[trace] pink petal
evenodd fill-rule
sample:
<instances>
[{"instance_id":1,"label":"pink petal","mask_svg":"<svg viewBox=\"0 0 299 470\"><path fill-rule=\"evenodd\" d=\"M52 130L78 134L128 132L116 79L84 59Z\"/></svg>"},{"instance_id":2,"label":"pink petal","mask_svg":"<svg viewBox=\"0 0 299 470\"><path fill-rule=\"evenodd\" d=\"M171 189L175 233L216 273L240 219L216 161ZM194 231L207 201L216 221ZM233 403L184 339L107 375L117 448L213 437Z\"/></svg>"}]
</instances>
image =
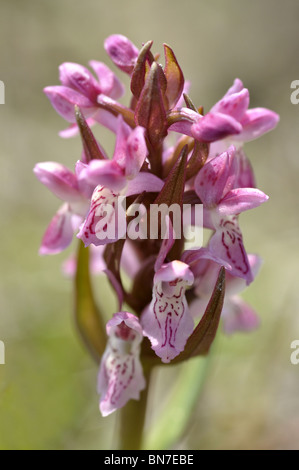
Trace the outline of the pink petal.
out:
<instances>
[{"instance_id":1,"label":"pink petal","mask_svg":"<svg viewBox=\"0 0 299 470\"><path fill-rule=\"evenodd\" d=\"M240 278L232 275L231 272L226 272L226 293L227 297L235 296L235 295L240 293L245 290L247 286L245 279ZM248 259L253 278L255 279L261 267L262 263L262 259L257 255L252 254L248 254Z\"/></svg>"},{"instance_id":2,"label":"pink petal","mask_svg":"<svg viewBox=\"0 0 299 470\"><path fill-rule=\"evenodd\" d=\"M243 150L239 149L236 153L236 157L238 162L238 175L235 182L235 188L256 188L256 183L253 169L249 160Z\"/></svg>"},{"instance_id":3,"label":"pink petal","mask_svg":"<svg viewBox=\"0 0 299 470\"><path fill-rule=\"evenodd\" d=\"M197 194L206 208L212 208L216 206L227 192L233 187L236 176L237 164L235 157L235 149L232 145L227 151L208 161L199 172L195 180L194 186Z\"/></svg>"},{"instance_id":4,"label":"pink petal","mask_svg":"<svg viewBox=\"0 0 299 470\"><path fill-rule=\"evenodd\" d=\"M243 129L239 136L236 136L236 140L240 141L245 142L253 140L270 131L275 128L279 121L279 115L272 111L264 108L254 108L247 111L243 117L241 121Z\"/></svg>"},{"instance_id":5,"label":"pink petal","mask_svg":"<svg viewBox=\"0 0 299 470\"><path fill-rule=\"evenodd\" d=\"M153 293L153 299L149 307L144 310L141 319L144 335L150 339L154 351L162 360L162 362L168 363L184 349L187 340L192 333L194 325L193 320L190 314L185 296L186 287L191 285L194 279L192 274L187 265L179 261L175 261L162 267L155 275Z\"/></svg>"},{"instance_id":6,"label":"pink petal","mask_svg":"<svg viewBox=\"0 0 299 470\"><path fill-rule=\"evenodd\" d=\"M221 201L217 209L220 214L231 215L235 215L243 212L257 207L268 200L270 198L261 191L257 189L253 188L237 188L239 189L234 189L228 192Z\"/></svg>"},{"instance_id":7,"label":"pink petal","mask_svg":"<svg viewBox=\"0 0 299 470\"><path fill-rule=\"evenodd\" d=\"M130 179L135 178L139 172L143 164L148 153L147 147L144 135L145 135L145 130L143 127L137 126L130 134L127 140L126 157L126 162L125 169L127 178Z\"/></svg>"},{"instance_id":8,"label":"pink petal","mask_svg":"<svg viewBox=\"0 0 299 470\"><path fill-rule=\"evenodd\" d=\"M112 160L91 160L88 165L82 168L79 175L79 185L83 184L91 186L93 185L94 187L98 185L107 186L112 189L116 191L120 190L125 186L127 181L122 172L120 167Z\"/></svg>"},{"instance_id":9,"label":"pink petal","mask_svg":"<svg viewBox=\"0 0 299 470\"><path fill-rule=\"evenodd\" d=\"M68 247L72 241L73 235L72 218L72 214L69 210L68 204L64 204L55 215L51 221L44 235L39 252L42 255L46 255L55 254L59 253Z\"/></svg>"},{"instance_id":10,"label":"pink petal","mask_svg":"<svg viewBox=\"0 0 299 470\"><path fill-rule=\"evenodd\" d=\"M115 116L110 112L104 109L98 109L94 115L93 116L94 122L96 122L100 124L111 131L111 132L116 133L117 125L117 117Z\"/></svg>"},{"instance_id":11,"label":"pink petal","mask_svg":"<svg viewBox=\"0 0 299 470\"><path fill-rule=\"evenodd\" d=\"M120 98L124 93L124 87L117 77L111 70L110 68L103 63L93 60L89 62L89 64L95 72L98 78L99 82L100 92L114 99Z\"/></svg>"},{"instance_id":12,"label":"pink petal","mask_svg":"<svg viewBox=\"0 0 299 470\"><path fill-rule=\"evenodd\" d=\"M126 192L126 196L134 195L135 194L139 194L145 191L148 192L160 192L163 186L164 186L164 182L159 178L151 173L141 172L133 179L128 181Z\"/></svg>"},{"instance_id":13,"label":"pink petal","mask_svg":"<svg viewBox=\"0 0 299 470\"><path fill-rule=\"evenodd\" d=\"M33 171L41 183L48 187L57 197L65 201L70 202L77 202L81 200L82 196L79 190L77 179L75 175L66 167L60 163L52 162L45 162L36 164Z\"/></svg>"},{"instance_id":14,"label":"pink petal","mask_svg":"<svg viewBox=\"0 0 299 470\"><path fill-rule=\"evenodd\" d=\"M223 327L223 331L227 334L231 334L239 331L244 332L249 332L258 328L260 321L255 311L246 303L242 299L238 297L232 297L226 302L224 304L222 315Z\"/></svg>"},{"instance_id":15,"label":"pink petal","mask_svg":"<svg viewBox=\"0 0 299 470\"><path fill-rule=\"evenodd\" d=\"M82 109L86 118L90 117L97 109L94 104L94 103L80 93L67 87L63 86L52 86L44 89L45 94L46 94L55 110L65 119L69 122L74 123L76 122L75 114L74 110L74 106L77 105Z\"/></svg>"},{"instance_id":16,"label":"pink petal","mask_svg":"<svg viewBox=\"0 0 299 470\"><path fill-rule=\"evenodd\" d=\"M139 50L137 48L129 39L122 35L111 35L106 39L104 43L104 47L106 51L116 66L126 73L131 74L139 54Z\"/></svg>"},{"instance_id":17,"label":"pink petal","mask_svg":"<svg viewBox=\"0 0 299 470\"><path fill-rule=\"evenodd\" d=\"M143 337L141 328L137 317L127 312L118 312L107 324L107 333L109 337L107 346L101 362L98 379L98 391L101 396L100 403L100 409L103 416L107 416L116 410L122 407L131 399L139 399L140 391L144 389L146 385L139 357L140 355L140 344Z\"/></svg>"},{"instance_id":18,"label":"pink petal","mask_svg":"<svg viewBox=\"0 0 299 470\"><path fill-rule=\"evenodd\" d=\"M244 247L242 234L238 223L237 216L225 216L221 217L220 215L215 213L214 223L216 231L210 240L208 248L213 254L215 256L221 258L224 262L229 264L231 268L231 274L242 278L246 280L248 285L252 282L253 278L246 251Z\"/></svg>"},{"instance_id":19,"label":"pink petal","mask_svg":"<svg viewBox=\"0 0 299 470\"><path fill-rule=\"evenodd\" d=\"M216 267L218 264L217 276L219 271L219 266L224 266L227 271L231 271L232 269L229 263L221 257L216 255L208 248L203 247L197 250L186 250L183 254L181 258L184 263L188 264L193 273L196 278L203 276L203 272L206 276L206 272L212 263L209 262L213 261ZM215 285L217 275L214 283Z\"/></svg>"},{"instance_id":20,"label":"pink petal","mask_svg":"<svg viewBox=\"0 0 299 470\"><path fill-rule=\"evenodd\" d=\"M62 64L59 68L60 80L63 86L71 88L76 91L77 91L88 98L93 102L96 102L97 95L100 93L100 89L96 80L91 73L87 68L79 64L75 63L69 63L67 62Z\"/></svg>"},{"instance_id":21,"label":"pink petal","mask_svg":"<svg viewBox=\"0 0 299 470\"><path fill-rule=\"evenodd\" d=\"M180 120L176 122L169 127L170 130L173 131L193 137L192 128L192 126L200 121L203 117L198 113L188 108L182 107L184 108L182 108L178 110L180 118Z\"/></svg>"},{"instance_id":22,"label":"pink petal","mask_svg":"<svg viewBox=\"0 0 299 470\"><path fill-rule=\"evenodd\" d=\"M204 116L194 124L192 126L191 130L192 136L196 139L200 141L207 142L211 142L219 140L231 135L239 134L242 130L242 126L237 120L230 116L226 114L218 113L212 113L210 112Z\"/></svg>"},{"instance_id":23,"label":"pink petal","mask_svg":"<svg viewBox=\"0 0 299 470\"><path fill-rule=\"evenodd\" d=\"M232 117L238 121L242 118L244 114L247 110L249 105L249 93L247 89L243 88L241 91L227 95L220 100L210 111L212 113L221 113L226 114Z\"/></svg>"},{"instance_id":24,"label":"pink petal","mask_svg":"<svg viewBox=\"0 0 299 470\"><path fill-rule=\"evenodd\" d=\"M225 97L229 96L233 94L241 92L244 87L242 82L240 79L236 78L234 81L233 85L230 87L224 96Z\"/></svg>"}]
</instances>

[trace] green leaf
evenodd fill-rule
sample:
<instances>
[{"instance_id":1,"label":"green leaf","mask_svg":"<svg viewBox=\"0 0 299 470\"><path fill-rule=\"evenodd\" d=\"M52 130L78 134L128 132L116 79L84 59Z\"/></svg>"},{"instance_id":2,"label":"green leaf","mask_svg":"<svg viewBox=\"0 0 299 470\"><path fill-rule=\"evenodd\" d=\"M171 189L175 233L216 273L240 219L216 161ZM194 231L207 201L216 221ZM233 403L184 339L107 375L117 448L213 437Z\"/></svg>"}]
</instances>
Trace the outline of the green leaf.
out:
<instances>
[{"instance_id":1,"label":"green leaf","mask_svg":"<svg viewBox=\"0 0 299 470\"><path fill-rule=\"evenodd\" d=\"M91 282L89 268L89 248L85 248L83 243L80 240L77 258L77 269L75 279L75 317L76 323L82 338L90 352L97 362L99 361L105 349L107 337L104 325L94 299Z\"/></svg>"}]
</instances>

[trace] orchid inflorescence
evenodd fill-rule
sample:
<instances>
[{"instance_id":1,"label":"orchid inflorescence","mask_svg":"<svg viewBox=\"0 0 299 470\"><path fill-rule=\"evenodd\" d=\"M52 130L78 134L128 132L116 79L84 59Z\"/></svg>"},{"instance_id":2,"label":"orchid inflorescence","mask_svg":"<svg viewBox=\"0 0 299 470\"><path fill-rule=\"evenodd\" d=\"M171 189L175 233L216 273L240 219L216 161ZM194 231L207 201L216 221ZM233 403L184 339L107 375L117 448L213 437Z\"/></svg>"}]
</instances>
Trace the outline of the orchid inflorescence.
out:
<instances>
[{"instance_id":1,"label":"orchid inflorescence","mask_svg":"<svg viewBox=\"0 0 299 470\"><path fill-rule=\"evenodd\" d=\"M98 385L101 414L105 416L122 407L131 399L138 399L141 391L147 386L143 370L161 363L177 363L208 352L217 330L220 316L224 332L249 331L257 327L259 321L255 311L237 295L254 280L261 263L259 256L246 253L239 223L239 214L262 204L269 197L256 187L253 169L243 149L244 143L257 138L275 127L279 119L277 114L265 108L249 108L249 92L237 78L224 96L205 115L202 107L196 107L187 93L190 87L171 48L164 44L165 66L160 65L159 56L152 53L152 42L145 43L140 50L123 35L112 35L106 39L104 46L113 63L130 78L131 97L129 107L117 101L124 93L124 87L112 70L100 61L89 62L94 74L80 64L64 63L59 68L61 85L48 87L44 90L53 107L71 125L59 134L65 138L80 134L83 145L82 157L76 162L74 173L61 163L47 162L36 164L34 171L39 180L64 202L49 224L41 244L40 253L45 255L59 253L69 246L75 234L80 240L79 252L64 265L65 270L75 278L77 322L85 342L100 361ZM193 224L198 204L203 208L203 228L208 229L211 235L207 245L186 249L184 236L177 237L173 218L169 212L159 223L159 236L155 239L148 237L129 238L121 227L112 238L103 236L116 222L119 197L123 201L127 223L132 219L131 204L140 203L144 210L141 219L147 219L152 204L171 206L189 204L193 210ZM118 298L119 311L108 321L104 335L103 320L93 298L89 276L90 272L106 274ZM114 132L116 141L113 156L109 158L90 128L99 124ZM124 287L124 275L129 281L129 287Z\"/></svg>"}]
</instances>

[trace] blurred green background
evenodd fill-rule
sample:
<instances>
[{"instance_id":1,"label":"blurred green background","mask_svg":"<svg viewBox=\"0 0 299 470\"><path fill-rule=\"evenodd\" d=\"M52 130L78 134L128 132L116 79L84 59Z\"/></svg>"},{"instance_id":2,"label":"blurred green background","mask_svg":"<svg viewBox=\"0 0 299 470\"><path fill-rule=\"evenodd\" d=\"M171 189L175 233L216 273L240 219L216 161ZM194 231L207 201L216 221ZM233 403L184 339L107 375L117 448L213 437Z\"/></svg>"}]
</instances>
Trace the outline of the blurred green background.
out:
<instances>
[{"instance_id":1,"label":"blurred green background","mask_svg":"<svg viewBox=\"0 0 299 470\"><path fill-rule=\"evenodd\" d=\"M0 338L6 345L6 365L0 365L0 449L114 449L118 422L114 415L103 420L99 414L96 387L97 369L81 345L72 316L73 293L71 281L62 277L61 264L70 252L54 257L39 257L37 251L45 228L60 203L33 177L32 168L36 162L49 160L60 161L71 168L80 155L81 145L78 139L62 140L57 133L66 124L54 111L42 91L45 86L58 84L58 67L64 60L86 64L92 58L110 63L103 50L103 40L112 33L126 34L137 46L150 39L154 40L154 51L162 52L163 41L172 46L187 78L193 83L190 94L194 102L208 110L226 91L237 76L251 92L251 106L269 107L280 114L281 120L277 129L259 140L246 145L245 150L253 163L260 189L270 195L270 201L258 209L243 215L241 221L247 251L259 253L264 259L264 265L256 282L243 295L260 314L262 327L250 335L239 334L228 338L220 333L213 348L205 383L193 412L193 418L176 448L196 449L299 449L299 367L290 363L290 343L299 337L298 242L299 106L290 104L291 82L299 77L298 47L299 41L299 0L192 0L110 1L92 0L1 0L0 31L0 78L6 85L6 104L0 106L0 173L1 235ZM109 315L116 309L115 299L107 297L108 284L96 279L98 302ZM166 401L171 382L159 374L159 391ZM107 131L101 133L101 141L110 149L113 142Z\"/></svg>"}]
</instances>

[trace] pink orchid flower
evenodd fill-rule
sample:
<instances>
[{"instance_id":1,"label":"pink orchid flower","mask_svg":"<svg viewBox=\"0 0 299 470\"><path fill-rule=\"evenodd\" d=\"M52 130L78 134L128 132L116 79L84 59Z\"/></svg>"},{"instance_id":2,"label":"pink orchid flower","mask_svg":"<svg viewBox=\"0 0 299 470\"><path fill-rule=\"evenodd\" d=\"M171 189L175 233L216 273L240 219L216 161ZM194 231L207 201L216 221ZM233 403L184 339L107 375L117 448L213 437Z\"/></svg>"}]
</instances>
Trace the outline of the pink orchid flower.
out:
<instances>
[{"instance_id":1,"label":"pink orchid flower","mask_svg":"<svg viewBox=\"0 0 299 470\"><path fill-rule=\"evenodd\" d=\"M51 221L44 235L39 252L43 255L54 254L59 253L69 246L72 240L74 231L78 229L84 218L88 210L90 193L91 189L86 185L83 187L78 180L78 172L80 172L80 167L82 163L78 162L76 166L76 174L72 173L69 169L60 163L52 162L45 162L37 164L34 168L34 172L40 182L49 188L57 197L65 202L60 208Z\"/></svg>"},{"instance_id":2,"label":"pink orchid flower","mask_svg":"<svg viewBox=\"0 0 299 470\"><path fill-rule=\"evenodd\" d=\"M187 340L193 331L194 323L190 314L185 294L186 288L193 284L194 277L188 265L180 261L176 260L169 263L163 263L174 242L174 234L170 219L166 220L168 234L163 241L155 265L155 271L152 302L143 312L141 318L141 323L144 335L150 339L152 348L164 363L168 363L178 355L184 348Z\"/></svg>"},{"instance_id":3,"label":"pink orchid flower","mask_svg":"<svg viewBox=\"0 0 299 470\"><path fill-rule=\"evenodd\" d=\"M235 149L232 145L227 151L207 162L197 176L194 183L196 192L203 204L204 208L204 214L208 223L207 225L215 231L210 240L208 248L211 255L217 257L230 266L232 275L243 278L249 283L252 282L253 278L245 248L244 247L242 234L238 222L238 215L243 212L256 207L269 199L262 191L251 187L247 188L236 188L236 182L238 183L238 175L237 160L235 157Z\"/></svg>"},{"instance_id":4,"label":"pink orchid flower","mask_svg":"<svg viewBox=\"0 0 299 470\"><path fill-rule=\"evenodd\" d=\"M259 325L259 319L255 311L239 295L242 291L246 289L246 280L233 276L230 271L226 271L226 290L223 308L221 316L222 320L222 328L226 334L231 334L238 331L248 332L256 329ZM190 303L190 311L193 318L200 318L204 313L211 296L214 284L216 282L219 270L219 264L209 259L199 258L196 263L192 263L190 257L191 267L195 277L195 285L194 292L197 298ZM248 259L254 280L255 279L261 266L261 259L258 255L249 254Z\"/></svg>"},{"instance_id":5,"label":"pink orchid flower","mask_svg":"<svg viewBox=\"0 0 299 470\"><path fill-rule=\"evenodd\" d=\"M157 192L161 190L163 186L163 181L151 173L140 171L147 155L147 148L144 135L144 128L138 126L133 130L119 117L114 155L112 160L93 160L81 170L80 181L96 186L91 198L91 204L90 209L85 221L80 230L78 237L82 239L86 246L91 244L98 245L110 243L125 236L126 226L117 226L120 198L142 193L143 191L153 192ZM113 227L115 234L115 238L106 237L105 235L114 224L117 224Z\"/></svg>"},{"instance_id":6,"label":"pink orchid flower","mask_svg":"<svg viewBox=\"0 0 299 470\"><path fill-rule=\"evenodd\" d=\"M105 352L102 357L98 379L98 392L101 396L100 401L100 410L103 416L107 416L116 410L122 407L131 399L138 400L140 393L145 387L145 381L140 360L140 347L143 336L142 329L139 323L138 317L130 313L124 311L115 314L112 319L108 321L106 328L109 337Z\"/></svg>"},{"instance_id":7,"label":"pink orchid flower","mask_svg":"<svg viewBox=\"0 0 299 470\"><path fill-rule=\"evenodd\" d=\"M188 307L185 295L186 288L193 284L194 278L189 266L180 261L176 260L162 266L156 273L154 277L153 297L151 303L143 312L141 319L144 335L150 339L154 351L162 360L166 364L176 357L184 348L187 340L193 331L194 323Z\"/></svg>"},{"instance_id":8,"label":"pink orchid flower","mask_svg":"<svg viewBox=\"0 0 299 470\"><path fill-rule=\"evenodd\" d=\"M75 105L79 106L91 127L96 121L114 132L116 124L116 118L110 112L99 108L97 97L100 95L105 95L116 100L124 94L124 88L114 73L103 63L96 61L90 61L89 63L98 78L96 79L89 70L80 64L72 63L64 63L59 67L59 71L61 86L50 86L45 88L44 91L56 111L67 121L72 124L69 128L60 132L60 137L70 137L78 133L74 109Z\"/></svg>"},{"instance_id":9,"label":"pink orchid flower","mask_svg":"<svg viewBox=\"0 0 299 470\"><path fill-rule=\"evenodd\" d=\"M188 108L182 108L180 111L182 120L172 125L170 129L190 136L200 141L207 142L215 142L229 137L233 141L225 142L225 148L233 143L239 147L245 142L255 139L274 128L277 124L279 120L279 116L274 112L265 108L256 108L248 109L249 105L249 91L243 85L241 80L235 79L233 86L227 92L221 100L215 104L207 114L203 116ZM211 149L211 155L219 154L220 148L216 152L216 146Z\"/></svg>"}]
</instances>

